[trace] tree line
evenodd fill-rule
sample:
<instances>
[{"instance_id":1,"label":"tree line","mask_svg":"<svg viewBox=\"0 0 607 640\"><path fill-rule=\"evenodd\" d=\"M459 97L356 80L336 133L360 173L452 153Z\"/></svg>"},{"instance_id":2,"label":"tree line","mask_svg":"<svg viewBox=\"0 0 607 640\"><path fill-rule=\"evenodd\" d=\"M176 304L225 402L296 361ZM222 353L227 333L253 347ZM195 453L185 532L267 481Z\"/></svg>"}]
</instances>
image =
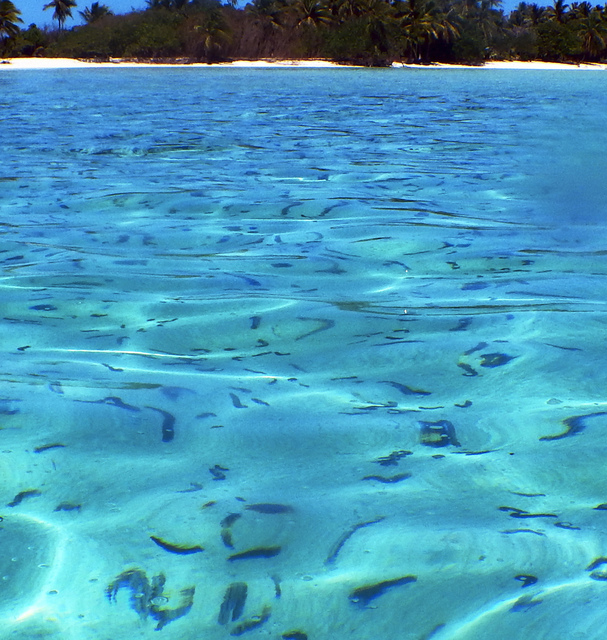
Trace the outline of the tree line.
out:
<instances>
[{"instance_id":1,"label":"tree line","mask_svg":"<svg viewBox=\"0 0 607 640\"><path fill-rule=\"evenodd\" d=\"M586 1L566 4L564 0L556 0L548 7L522 2L507 16L500 7L500 0L253 0L243 8L236 7L237 0L229 0L223 5L220 0L148 0L145 10L115 15L107 5L96 2L79 12L85 24L66 30L65 23L77 6L75 0L53 0L43 7L52 11L57 28L21 27L20 11L11 0L0 0L0 53L4 56L42 56L105 60L117 58L217 62L240 59L287 58L324 58L347 64L386 66L395 61L414 63L444 62L478 64L490 59L540 60L578 63L607 60L607 5L593 5Z\"/></svg>"}]
</instances>

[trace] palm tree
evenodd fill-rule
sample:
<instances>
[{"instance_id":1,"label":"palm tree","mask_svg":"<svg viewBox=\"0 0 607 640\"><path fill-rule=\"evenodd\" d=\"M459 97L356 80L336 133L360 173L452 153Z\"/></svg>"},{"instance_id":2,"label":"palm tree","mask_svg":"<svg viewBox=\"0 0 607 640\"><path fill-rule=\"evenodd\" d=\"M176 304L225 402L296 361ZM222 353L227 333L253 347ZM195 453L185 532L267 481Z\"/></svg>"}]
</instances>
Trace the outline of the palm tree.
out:
<instances>
[{"instance_id":1,"label":"palm tree","mask_svg":"<svg viewBox=\"0 0 607 640\"><path fill-rule=\"evenodd\" d=\"M319 0L296 0L292 6L295 18L295 27L306 26L316 27L330 23L332 19L331 14L325 5Z\"/></svg>"},{"instance_id":2,"label":"palm tree","mask_svg":"<svg viewBox=\"0 0 607 640\"><path fill-rule=\"evenodd\" d=\"M554 0L552 6L546 8L546 14L550 20L553 20L559 23L564 23L567 15L567 10L569 7L569 5L565 3L565 0Z\"/></svg>"},{"instance_id":3,"label":"palm tree","mask_svg":"<svg viewBox=\"0 0 607 640\"><path fill-rule=\"evenodd\" d=\"M80 14L87 24L89 24L105 16L114 15L113 13L107 5L100 5L99 2L93 2L90 8L85 8Z\"/></svg>"},{"instance_id":4,"label":"palm tree","mask_svg":"<svg viewBox=\"0 0 607 640\"><path fill-rule=\"evenodd\" d=\"M570 15L571 19L582 18L588 18L592 10L592 6L588 1L579 2L572 2L570 8Z\"/></svg>"},{"instance_id":5,"label":"palm tree","mask_svg":"<svg viewBox=\"0 0 607 640\"><path fill-rule=\"evenodd\" d=\"M0 0L0 42L2 42L2 47L3 53L6 49L6 44L9 38L16 35L19 31L19 28L16 23L23 21L19 18L20 12L10 0Z\"/></svg>"},{"instance_id":6,"label":"palm tree","mask_svg":"<svg viewBox=\"0 0 607 640\"><path fill-rule=\"evenodd\" d=\"M588 15L581 18L578 21L577 29L582 41L584 53L584 57L596 58L607 47L607 25L603 20L599 9L593 9Z\"/></svg>"},{"instance_id":7,"label":"palm tree","mask_svg":"<svg viewBox=\"0 0 607 640\"><path fill-rule=\"evenodd\" d=\"M197 39L196 48L197 57L201 58L208 62L218 61L222 59L222 48L230 42L232 38L232 33L220 9L216 7L207 12L204 16L201 24L195 25L194 30Z\"/></svg>"},{"instance_id":8,"label":"palm tree","mask_svg":"<svg viewBox=\"0 0 607 640\"><path fill-rule=\"evenodd\" d=\"M53 19L57 19L59 26L59 31L62 30L66 19L72 16L71 10L77 6L75 0L52 0L42 8L45 10L50 8L54 8Z\"/></svg>"},{"instance_id":9,"label":"palm tree","mask_svg":"<svg viewBox=\"0 0 607 640\"><path fill-rule=\"evenodd\" d=\"M425 44L429 48L431 41L441 38L448 42L460 34L454 19L447 13L443 12L432 0L408 0L404 2L399 2L397 6L397 15L400 19L407 50L414 61L419 61L421 57L420 47Z\"/></svg>"}]
</instances>

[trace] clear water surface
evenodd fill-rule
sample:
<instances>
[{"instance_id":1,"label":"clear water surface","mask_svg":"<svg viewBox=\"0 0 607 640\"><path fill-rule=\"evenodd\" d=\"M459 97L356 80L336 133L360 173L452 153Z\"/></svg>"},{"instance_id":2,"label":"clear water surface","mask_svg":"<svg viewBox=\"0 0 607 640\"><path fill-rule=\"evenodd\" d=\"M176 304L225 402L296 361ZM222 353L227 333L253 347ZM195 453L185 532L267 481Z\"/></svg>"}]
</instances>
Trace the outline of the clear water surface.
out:
<instances>
[{"instance_id":1,"label":"clear water surface","mask_svg":"<svg viewBox=\"0 0 607 640\"><path fill-rule=\"evenodd\" d=\"M0 638L76 640L287 638L298 640L603 639L607 621L607 511L605 367L606 235L605 85L602 72L483 70L235 69L158 69L7 71L0 75L1 243L0 489Z\"/></svg>"}]
</instances>

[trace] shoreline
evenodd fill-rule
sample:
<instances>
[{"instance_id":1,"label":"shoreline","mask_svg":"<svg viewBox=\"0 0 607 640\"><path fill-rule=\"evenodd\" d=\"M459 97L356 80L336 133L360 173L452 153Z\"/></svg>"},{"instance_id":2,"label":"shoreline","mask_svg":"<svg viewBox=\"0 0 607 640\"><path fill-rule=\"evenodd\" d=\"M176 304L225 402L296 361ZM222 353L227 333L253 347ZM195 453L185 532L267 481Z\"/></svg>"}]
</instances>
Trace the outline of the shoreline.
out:
<instances>
[{"instance_id":1,"label":"shoreline","mask_svg":"<svg viewBox=\"0 0 607 640\"><path fill-rule=\"evenodd\" d=\"M303 60L272 60L268 59L256 60L239 60L223 63L196 63L142 62L118 59L112 59L107 62L86 61L77 59L65 58L8 58L0 61L0 69L32 69L107 68L173 67L216 68L364 68L353 65L345 65L330 61L317 59ZM531 70L607 70L607 64L595 63L585 63L575 64L534 61L525 62L519 61L490 61L478 66L440 63L422 64L393 63L391 68L410 69L506 69Z\"/></svg>"}]
</instances>

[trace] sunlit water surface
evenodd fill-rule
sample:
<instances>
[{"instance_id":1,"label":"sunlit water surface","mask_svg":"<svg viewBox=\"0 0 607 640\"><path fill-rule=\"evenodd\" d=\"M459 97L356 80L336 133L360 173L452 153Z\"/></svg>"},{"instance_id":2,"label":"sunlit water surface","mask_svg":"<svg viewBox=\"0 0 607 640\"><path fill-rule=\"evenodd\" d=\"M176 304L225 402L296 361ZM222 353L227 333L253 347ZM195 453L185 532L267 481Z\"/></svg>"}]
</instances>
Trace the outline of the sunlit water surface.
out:
<instances>
[{"instance_id":1,"label":"sunlit water surface","mask_svg":"<svg viewBox=\"0 0 607 640\"><path fill-rule=\"evenodd\" d=\"M86 640L265 638L304 640L603 639L607 622L607 510L605 366L606 236L605 84L602 71L161 69L6 71L0 77L2 328L0 464L0 638Z\"/></svg>"}]
</instances>

